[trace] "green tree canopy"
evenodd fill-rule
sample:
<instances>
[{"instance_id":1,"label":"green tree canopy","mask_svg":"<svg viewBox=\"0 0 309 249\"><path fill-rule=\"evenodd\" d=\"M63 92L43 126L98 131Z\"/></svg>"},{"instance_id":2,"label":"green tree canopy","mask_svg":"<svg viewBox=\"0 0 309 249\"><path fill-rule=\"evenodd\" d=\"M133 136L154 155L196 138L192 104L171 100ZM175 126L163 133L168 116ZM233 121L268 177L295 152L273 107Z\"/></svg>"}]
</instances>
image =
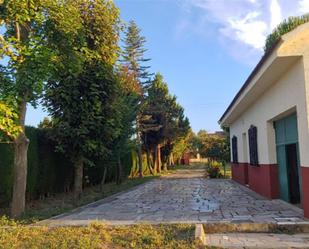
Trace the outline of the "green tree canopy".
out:
<instances>
[{"instance_id":1,"label":"green tree canopy","mask_svg":"<svg viewBox=\"0 0 309 249\"><path fill-rule=\"evenodd\" d=\"M230 160L229 141L229 137L216 134L210 134L205 131L205 130L201 130L196 134L192 133L190 137L190 151L194 156L198 153L203 157L218 161L228 162Z\"/></svg>"},{"instance_id":2,"label":"green tree canopy","mask_svg":"<svg viewBox=\"0 0 309 249\"><path fill-rule=\"evenodd\" d=\"M18 117L16 113L14 110L4 103L0 101L0 143L14 140L19 134L22 131L21 127L17 125L17 121Z\"/></svg>"},{"instance_id":3,"label":"green tree canopy","mask_svg":"<svg viewBox=\"0 0 309 249\"><path fill-rule=\"evenodd\" d=\"M63 151L75 165L74 191L76 200L80 198L82 190L84 163L91 164L94 157L103 157L110 154L110 146L120 133L118 126L118 118L116 113L117 99L120 84L114 67L119 49L118 44L121 25L119 17L119 11L112 1L106 0L95 0L83 1L70 1L68 8L74 10L80 21L80 27L77 31L72 33L57 27L57 23L50 25L47 32L49 45L54 49L60 63L56 65L56 70L52 77L48 79L44 103L53 120L54 138L57 142L59 150Z\"/></svg>"},{"instance_id":4,"label":"green tree canopy","mask_svg":"<svg viewBox=\"0 0 309 249\"><path fill-rule=\"evenodd\" d=\"M184 110L177 102L176 97L170 94L167 84L164 82L161 74L157 73L148 91L144 109L143 110L143 115L150 118L144 120L142 124L143 130L143 139L146 147L155 150L155 163L157 171L160 172L161 168L161 160L160 156L161 152L161 147L163 147L163 161L166 162L173 150L175 143L186 137L190 129L189 120L184 115Z\"/></svg>"},{"instance_id":5,"label":"green tree canopy","mask_svg":"<svg viewBox=\"0 0 309 249\"><path fill-rule=\"evenodd\" d=\"M30 103L35 106L42 92L44 82L48 79L53 65L52 63L53 51L45 44L46 40L44 36L44 28L49 17L48 8L52 5L53 1L49 0L39 0L37 1L23 0L0 1L0 24L4 31L4 35L0 35L0 60L5 57L8 61L4 69L1 69L1 78L6 77L4 84L0 86L1 98L9 99L10 105L14 110L16 114L16 123L21 127L21 131L18 136L14 138L15 148L15 155L14 166L15 177L11 209L11 213L13 217L19 216L23 211L25 206L25 197L27 173L27 153L29 141L25 134L25 120L27 109L27 104Z\"/></svg>"}]
</instances>

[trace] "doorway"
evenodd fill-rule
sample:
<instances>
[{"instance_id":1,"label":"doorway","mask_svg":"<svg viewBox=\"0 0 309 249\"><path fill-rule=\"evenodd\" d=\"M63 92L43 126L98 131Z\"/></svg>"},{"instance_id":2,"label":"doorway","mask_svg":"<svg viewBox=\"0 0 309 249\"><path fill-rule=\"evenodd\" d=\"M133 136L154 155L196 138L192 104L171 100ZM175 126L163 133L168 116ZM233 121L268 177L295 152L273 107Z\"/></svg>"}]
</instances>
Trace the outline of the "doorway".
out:
<instances>
[{"instance_id":1,"label":"doorway","mask_svg":"<svg viewBox=\"0 0 309 249\"><path fill-rule=\"evenodd\" d=\"M300 203L300 191L299 180L298 165L299 165L298 161L297 144L288 144L290 145L286 145L287 169L288 180L289 186L289 191L290 201L292 204L296 204Z\"/></svg>"},{"instance_id":2,"label":"doorway","mask_svg":"<svg viewBox=\"0 0 309 249\"><path fill-rule=\"evenodd\" d=\"M293 204L298 204L301 202L300 183L301 181L299 172L300 168L298 141L297 118L296 113L283 119L279 120L274 123L276 138L277 157L277 161L279 169L279 182L280 198L284 200Z\"/></svg>"}]
</instances>

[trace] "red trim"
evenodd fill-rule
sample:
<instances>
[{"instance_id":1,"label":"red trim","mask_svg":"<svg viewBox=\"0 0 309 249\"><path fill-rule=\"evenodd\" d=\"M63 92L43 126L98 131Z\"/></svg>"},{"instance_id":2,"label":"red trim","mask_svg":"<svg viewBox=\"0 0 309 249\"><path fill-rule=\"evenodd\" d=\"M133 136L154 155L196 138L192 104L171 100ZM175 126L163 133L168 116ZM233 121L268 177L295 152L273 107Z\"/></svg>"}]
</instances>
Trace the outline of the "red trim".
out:
<instances>
[{"instance_id":1,"label":"red trim","mask_svg":"<svg viewBox=\"0 0 309 249\"><path fill-rule=\"evenodd\" d=\"M262 164L258 166L254 166L250 165L248 167L248 180L250 189L251 189L265 197L269 198L270 199L274 199L279 198L279 185L278 172L278 168L277 164Z\"/></svg>"},{"instance_id":2,"label":"red trim","mask_svg":"<svg viewBox=\"0 0 309 249\"><path fill-rule=\"evenodd\" d=\"M307 218L309 218L309 167L301 167L302 181L302 203L304 211L304 216Z\"/></svg>"},{"instance_id":3,"label":"red trim","mask_svg":"<svg viewBox=\"0 0 309 249\"><path fill-rule=\"evenodd\" d=\"M249 184L248 183L248 164L246 163L232 163L232 179L237 182L243 185Z\"/></svg>"}]
</instances>

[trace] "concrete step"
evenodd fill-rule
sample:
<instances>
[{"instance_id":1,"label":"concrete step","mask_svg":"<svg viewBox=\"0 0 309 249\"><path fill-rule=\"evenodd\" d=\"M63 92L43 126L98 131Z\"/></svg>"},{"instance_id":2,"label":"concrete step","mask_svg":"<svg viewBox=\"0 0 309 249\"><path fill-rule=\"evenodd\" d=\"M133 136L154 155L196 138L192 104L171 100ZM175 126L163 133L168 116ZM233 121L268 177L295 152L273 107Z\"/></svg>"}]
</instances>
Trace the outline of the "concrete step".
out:
<instances>
[{"instance_id":1,"label":"concrete step","mask_svg":"<svg viewBox=\"0 0 309 249\"><path fill-rule=\"evenodd\" d=\"M287 234L296 233L309 233L309 222L280 222L278 223L210 223L202 224L204 230L206 234L213 233L289 233Z\"/></svg>"},{"instance_id":2,"label":"concrete step","mask_svg":"<svg viewBox=\"0 0 309 249\"><path fill-rule=\"evenodd\" d=\"M296 234L292 235L286 234L260 233L229 233L223 234L217 233L215 234L206 234L203 243L205 246L219 248L227 248L231 249L246 248L253 248L274 249L303 248L301 249L309 248L309 233L301 234Z\"/></svg>"},{"instance_id":3,"label":"concrete step","mask_svg":"<svg viewBox=\"0 0 309 249\"><path fill-rule=\"evenodd\" d=\"M248 223L246 224L196 224L195 235L195 239L201 241L203 245L208 247L223 248L262 248L266 249L271 248L309 248L309 224L287 224L283 225L273 224L256 224Z\"/></svg>"}]
</instances>

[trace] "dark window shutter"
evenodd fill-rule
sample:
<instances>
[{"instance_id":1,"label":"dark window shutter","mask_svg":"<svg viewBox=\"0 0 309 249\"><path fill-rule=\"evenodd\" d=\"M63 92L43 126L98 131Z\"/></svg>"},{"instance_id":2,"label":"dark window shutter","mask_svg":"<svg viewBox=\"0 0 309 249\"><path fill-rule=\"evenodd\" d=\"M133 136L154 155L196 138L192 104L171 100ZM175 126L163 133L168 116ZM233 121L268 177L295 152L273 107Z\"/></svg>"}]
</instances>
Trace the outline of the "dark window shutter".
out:
<instances>
[{"instance_id":1,"label":"dark window shutter","mask_svg":"<svg viewBox=\"0 0 309 249\"><path fill-rule=\"evenodd\" d=\"M237 137L235 136L233 136L232 141L232 157L233 163L238 163L238 154L237 141Z\"/></svg>"},{"instance_id":2,"label":"dark window shutter","mask_svg":"<svg viewBox=\"0 0 309 249\"><path fill-rule=\"evenodd\" d=\"M258 159L258 151L257 134L257 127L253 126L251 126L248 132L249 136L249 144L250 160L250 164L256 166L260 165L259 164Z\"/></svg>"}]
</instances>

